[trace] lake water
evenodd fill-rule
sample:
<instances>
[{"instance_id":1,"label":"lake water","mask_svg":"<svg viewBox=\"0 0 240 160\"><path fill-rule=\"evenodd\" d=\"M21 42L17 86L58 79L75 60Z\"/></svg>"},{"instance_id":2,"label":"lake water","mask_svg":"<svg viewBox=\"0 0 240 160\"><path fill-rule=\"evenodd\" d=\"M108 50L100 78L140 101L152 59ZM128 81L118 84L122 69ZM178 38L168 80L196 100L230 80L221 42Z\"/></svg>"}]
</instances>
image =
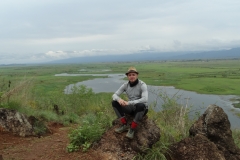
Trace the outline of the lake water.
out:
<instances>
[{"instance_id":1,"label":"lake water","mask_svg":"<svg viewBox=\"0 0 240 160\"><path fill-rule=\"evenodd\" d=\"M234 114L236 113L240 113L240 109L234 108L230 99L238 96L232 95L215 95L203 94L199 94L195 92L176 89L174 87L158 86L154 86L148 85L149 97L149 104L154 103L152 102L157 102L157 106L156 110L160 110L164 100L159 99L158 93L165 94L169 97L173 97L179 96L178 103L182 104L182 106L187 107L191 106L191 114L195 115L195 111L200 112L201 115L210 104L214 104L222 108L228 116L229 120L231 124L231 128L240 128L240 118ZM106 92L114 92L126 81L122 79L126 76L123 74L68 74L64 73L62 74L57 74L54 76L85 76L89 75L96 76L96 79L79 82L75 84L70 84L65 88L64 92L67 94L71 93L71 88L75 85L85 85L90 88L92 88L95 93ZM109 76L106 78L97 78L97 76Z\"/></svg>"}]
</instances>

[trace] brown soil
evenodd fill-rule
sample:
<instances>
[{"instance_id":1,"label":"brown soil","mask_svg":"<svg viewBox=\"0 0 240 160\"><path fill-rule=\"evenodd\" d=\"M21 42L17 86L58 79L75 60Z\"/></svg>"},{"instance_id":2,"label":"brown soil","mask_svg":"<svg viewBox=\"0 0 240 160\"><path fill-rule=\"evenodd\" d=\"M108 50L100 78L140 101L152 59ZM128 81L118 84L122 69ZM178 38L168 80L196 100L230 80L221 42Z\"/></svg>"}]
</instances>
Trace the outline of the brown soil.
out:
<instances>
[{"instance_id":1,"label":"brown soil","mask_svg":"<svg viewBox=\"0 0 240 160\"><path fill-rule=\"evenodd\" d=\"M99 159L104 160L110 158L105 156L99 151L90 150L87 152L81 152L81 151L70 153L66 152L66 148L69 143L68 132L69 134L70 127L65 127L60 124L52 123L48 125L52 133L48 135L39 138L37 137L22 137L16 136L8 132L2 131L0 129L0 160L1 160L1 155L4 160L76 160L80 159L89 160L97 160Z\"/></svg>"}]
</instances>

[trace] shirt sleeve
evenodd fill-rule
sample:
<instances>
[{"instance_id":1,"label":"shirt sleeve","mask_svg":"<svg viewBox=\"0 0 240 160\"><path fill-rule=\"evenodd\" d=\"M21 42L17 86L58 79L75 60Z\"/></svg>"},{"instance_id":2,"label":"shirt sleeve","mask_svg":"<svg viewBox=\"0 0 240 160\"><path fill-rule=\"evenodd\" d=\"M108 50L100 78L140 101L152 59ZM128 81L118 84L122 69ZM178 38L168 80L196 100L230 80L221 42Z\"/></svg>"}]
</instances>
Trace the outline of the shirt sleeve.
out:
<instances>
[{"instance_id":1,"label":"shirt sleeve","mask_svg":"<svg viewBox=\"0 0 240 160\"><path fill-rule=\"evenodd\" d=\"M112 99L115 101L117 101L122 98L118 97L125 91L125 84L124 84L112 95Z\"/></svg>"},{"instance_id":2,"label":"shirt sleeve","mask_svg":"<svg viewBox=\"0 0 240 160\"><path fill-rule=\"evenodd\" d=\"M148 93L147 86L144 82L141 86L141 92L142 90L141 98L136 100L130 101L128 101L129 105L134 105L138 103L147 103L148 101Z\"/></svg>"}]
</instances>

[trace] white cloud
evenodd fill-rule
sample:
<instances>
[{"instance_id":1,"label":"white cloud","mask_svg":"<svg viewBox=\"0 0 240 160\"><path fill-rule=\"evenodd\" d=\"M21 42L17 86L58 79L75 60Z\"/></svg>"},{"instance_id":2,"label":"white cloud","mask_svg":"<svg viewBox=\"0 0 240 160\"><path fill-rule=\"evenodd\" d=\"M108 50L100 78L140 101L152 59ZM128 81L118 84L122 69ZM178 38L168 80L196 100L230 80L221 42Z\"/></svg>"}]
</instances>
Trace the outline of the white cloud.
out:
<instances>
[{"instance_id":1,"label":"white cloud","mask_svg":"<svg viewBox=\"0 0 240 160\"><path fill-rule=\"evenodd\" d=\"M49 51L46 53L44 54L48 57L55 58L68 58L68 54L66 52L62 51L58 51L54 52L53 51Z\"/></svg>"},{"instance_id":2,"label":"white cloud","mask_svg":"<svg viewBox=\"0 0 240 160\"><path fill-rule=\"evenodd\" d=\"M47 44L63 44L74 43L89 42L105 40L110 36L104 35L89 35L89 36L73 37L60 38L44 39L32 39L26 40L27 43L32 44L38 45Z\"/></svg>"}]
</instances>

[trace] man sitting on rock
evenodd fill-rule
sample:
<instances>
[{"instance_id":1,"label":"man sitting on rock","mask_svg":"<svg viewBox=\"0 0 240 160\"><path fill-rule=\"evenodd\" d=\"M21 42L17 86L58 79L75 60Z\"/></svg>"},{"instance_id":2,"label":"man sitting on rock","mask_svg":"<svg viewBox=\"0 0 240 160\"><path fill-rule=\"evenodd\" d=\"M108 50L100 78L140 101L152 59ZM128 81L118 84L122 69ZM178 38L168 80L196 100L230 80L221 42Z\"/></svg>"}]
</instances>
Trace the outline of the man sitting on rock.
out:
<instances>
[{"instance_id":1,"label":"man sitting on rock","mask_svg":"<svg viewBox=\"0 0 240 160\"><path fill-rule=\"evenodd\" d=\"M112 105L114 110L116 114L120 120L122 125L118 128L116 128L114 132L121 133L128 130L128 133L126 134L126 138L133 139L135 130L137 126L140 122L145 114L147 113L148 109L147 103L148 101L148 96L147 85L142 81L138 79L138 73L135 67L130 67L127 72L126 75L129 81L125 83L113 94L112 99L113 97ZM131 124L130 129L127 124L127 120L124 114L128 114L133 116L134 118ZM120 96L120 95L125 92L128 98L128 101L123 100Z\"/></svg>"}]
</instances>

